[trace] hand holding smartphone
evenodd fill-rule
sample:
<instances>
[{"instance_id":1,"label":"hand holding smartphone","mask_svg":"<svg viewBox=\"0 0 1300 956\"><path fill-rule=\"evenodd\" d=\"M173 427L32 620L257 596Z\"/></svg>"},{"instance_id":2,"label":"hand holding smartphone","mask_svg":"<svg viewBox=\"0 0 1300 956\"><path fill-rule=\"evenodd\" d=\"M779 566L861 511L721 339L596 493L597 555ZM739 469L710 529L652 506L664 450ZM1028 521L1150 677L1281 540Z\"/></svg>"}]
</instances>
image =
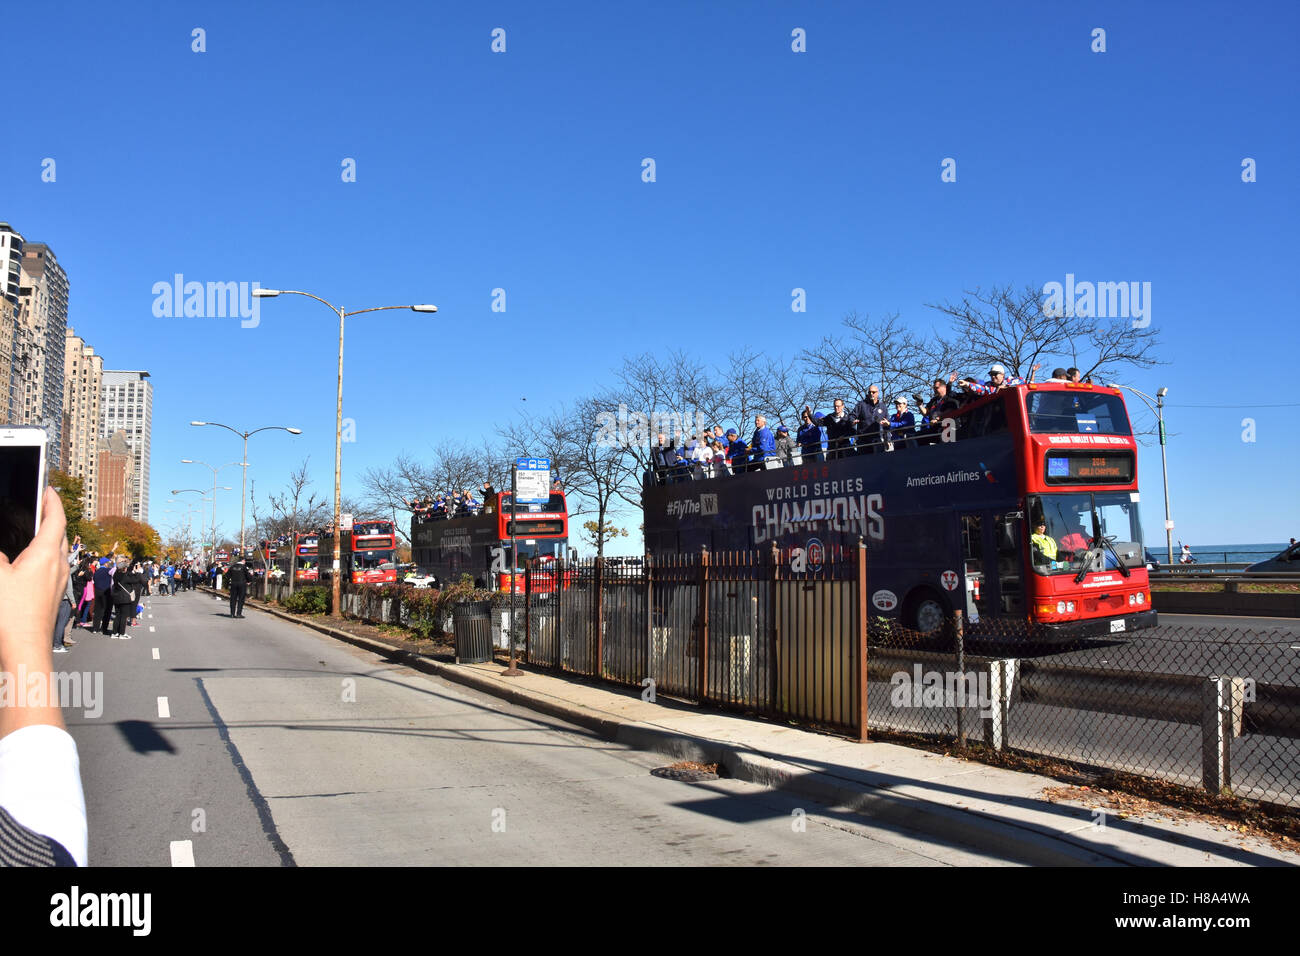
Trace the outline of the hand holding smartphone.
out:
<instances>
[{"instance_id":1,"label":"hand holding smartphone","mask_svg":"<svg viewBox=\"0 0 1300 956\"><path fill-rule=\"evenodd\" d=\"M45 460L46 434L40 427L0 426L0 551L12 563L36 536L40 526L41 498L45 483L46 464Z\"/></svg>"}]
</instances>

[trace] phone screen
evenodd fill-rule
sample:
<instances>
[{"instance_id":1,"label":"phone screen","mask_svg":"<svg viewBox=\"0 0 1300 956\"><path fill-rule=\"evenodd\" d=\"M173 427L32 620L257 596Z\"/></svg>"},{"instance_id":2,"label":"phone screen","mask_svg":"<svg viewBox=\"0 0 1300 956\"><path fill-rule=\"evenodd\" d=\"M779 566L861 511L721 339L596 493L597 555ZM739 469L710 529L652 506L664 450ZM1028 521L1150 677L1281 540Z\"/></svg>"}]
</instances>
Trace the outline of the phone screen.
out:
<instances>
[{"instance_id":1,"label":"phone screen","mask_svg":"<svg viewBox=\"0 0 1300 956\"><path fill-rule=\"evenodd\" d=\"M12 561L30 544L36 532L36 521L40 480L41 447L33 445L0 445L0 550Z\"/></svg>"}]
</instances>

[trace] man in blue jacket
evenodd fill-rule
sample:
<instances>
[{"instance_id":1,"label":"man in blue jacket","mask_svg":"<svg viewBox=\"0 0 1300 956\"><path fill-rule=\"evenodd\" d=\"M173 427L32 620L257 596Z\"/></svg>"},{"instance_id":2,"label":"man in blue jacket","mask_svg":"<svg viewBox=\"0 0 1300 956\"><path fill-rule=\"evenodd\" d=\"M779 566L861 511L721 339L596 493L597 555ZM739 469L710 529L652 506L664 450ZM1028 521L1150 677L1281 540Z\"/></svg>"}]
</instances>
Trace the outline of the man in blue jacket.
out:
<instances>
[{"instance_id":1,"label":"man in blue jacket","mask_svg":"<svg viewBox=\"0 0 1300 956\"><path fill-rule=\"evenodd\" d=\"M99 561L99 565L94 574L95 608L94 625L92 629L106 635L111 635L109 625L113 607L110 594L113 581L110 558L102 557Z\"/></svg>"},{"instance_id":2,"label":"man in blue jacket","mask_svg":"<svg viewBox=\"0 0 1300 956\"><path fill-rule=\"evenodd\" d=\"M765 460L776 457L775 437L767 425L765 416L760 414L755 416L755 428L750 445L750 452L751 470L762 470Z\"/></svg>"}]
</instances>

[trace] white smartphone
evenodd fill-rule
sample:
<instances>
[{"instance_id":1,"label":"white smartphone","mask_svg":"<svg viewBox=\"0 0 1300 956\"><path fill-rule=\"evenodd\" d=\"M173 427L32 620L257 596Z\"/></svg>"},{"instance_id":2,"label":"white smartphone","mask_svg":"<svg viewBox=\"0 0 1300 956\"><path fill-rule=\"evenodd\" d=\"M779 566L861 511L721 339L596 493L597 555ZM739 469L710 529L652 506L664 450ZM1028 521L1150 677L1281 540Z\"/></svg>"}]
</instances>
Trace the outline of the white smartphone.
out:
<instances>
[{"instance_id":1,"label":"white smartphone","mask_svg":"<svg viewBox=\"0 0 1300 956\"><path fill-rule=\"evenodd\" d=\"M0 425L0 549L11 562L28 547L39 528L41 499L45 485L46 469L45 455L47 438L44 428L30 426Z\"/></svg>"}]
</instances>

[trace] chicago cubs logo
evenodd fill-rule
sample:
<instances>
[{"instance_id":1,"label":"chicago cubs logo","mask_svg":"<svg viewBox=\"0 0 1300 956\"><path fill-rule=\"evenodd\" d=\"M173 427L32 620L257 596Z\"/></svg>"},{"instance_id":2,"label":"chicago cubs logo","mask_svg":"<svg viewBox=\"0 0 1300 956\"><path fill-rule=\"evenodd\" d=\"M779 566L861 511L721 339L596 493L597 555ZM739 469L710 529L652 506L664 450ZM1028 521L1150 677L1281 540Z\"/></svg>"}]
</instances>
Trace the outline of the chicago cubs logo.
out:
<instances>
[{"instance_id":1,"label":"chicago cubs logo","mask_svg":"<svg viewBox=\"0 0 1300 956\"><path fill-rule=\"evenodd\" d=\"M815 573L820 571L824 563L825 559L824 546L820 540L816 538L810 538L807 543L806 554L808 570Z\"/></svg>"}]
</instances>

